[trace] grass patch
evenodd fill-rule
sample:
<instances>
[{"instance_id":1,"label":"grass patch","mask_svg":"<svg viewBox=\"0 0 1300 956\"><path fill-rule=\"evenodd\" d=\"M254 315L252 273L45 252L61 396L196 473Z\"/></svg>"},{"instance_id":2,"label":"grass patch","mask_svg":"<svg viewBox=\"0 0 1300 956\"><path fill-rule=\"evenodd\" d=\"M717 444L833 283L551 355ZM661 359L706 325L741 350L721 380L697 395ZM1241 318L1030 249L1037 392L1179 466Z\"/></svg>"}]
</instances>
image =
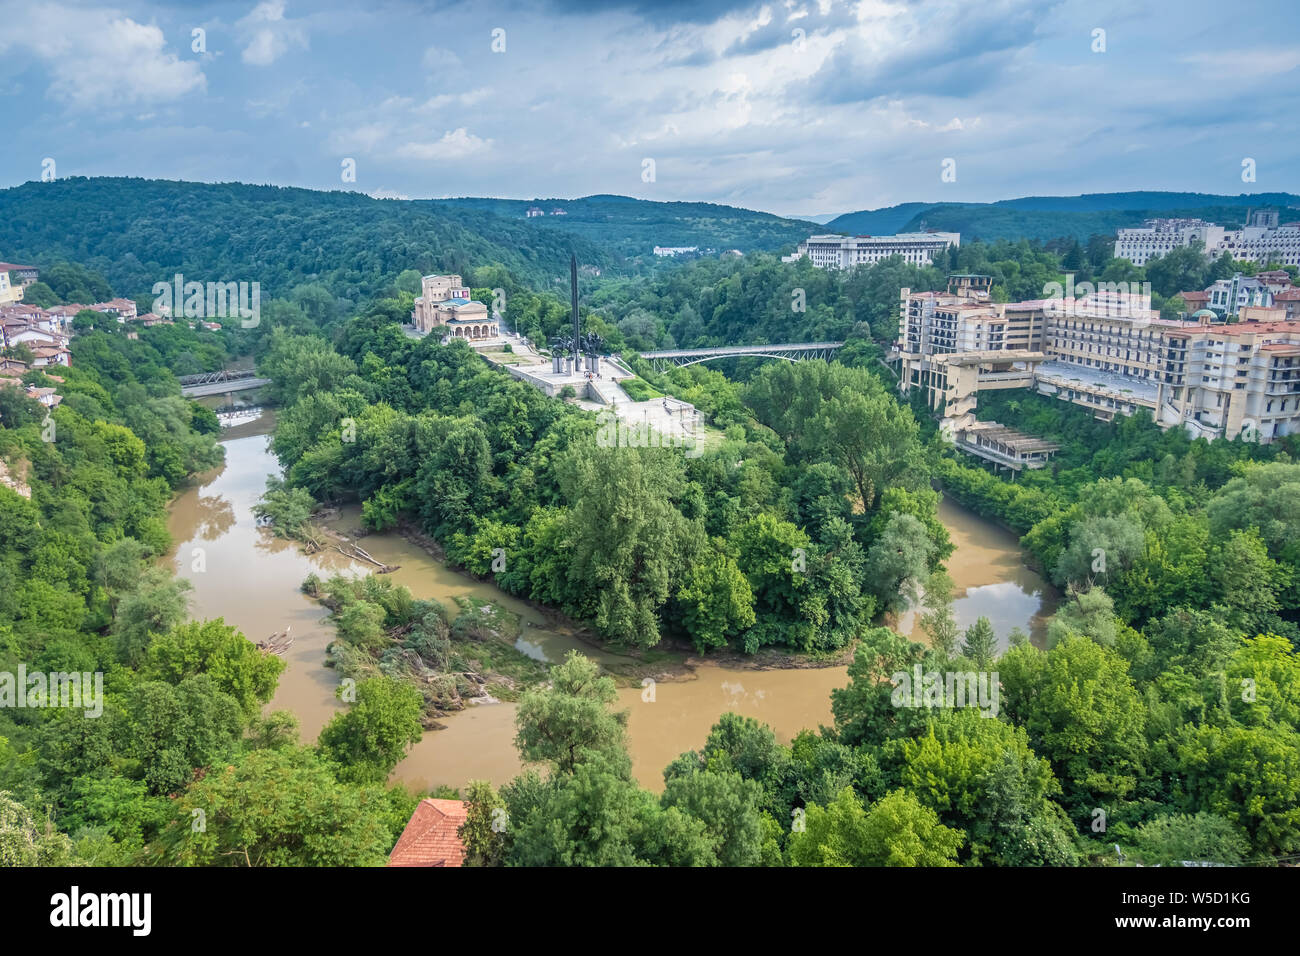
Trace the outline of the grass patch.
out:
<instances>
[{"instance_id":1,"label":"grass patch","mask_svg":"<svg viewBox=\"0 0 1300 956\"><path fill-rule=\"evenodd\" d=\"M665 394L640 377L623 380L619 383L633 401L646 401L664 396Z\"/></svg>"}]
</instances>

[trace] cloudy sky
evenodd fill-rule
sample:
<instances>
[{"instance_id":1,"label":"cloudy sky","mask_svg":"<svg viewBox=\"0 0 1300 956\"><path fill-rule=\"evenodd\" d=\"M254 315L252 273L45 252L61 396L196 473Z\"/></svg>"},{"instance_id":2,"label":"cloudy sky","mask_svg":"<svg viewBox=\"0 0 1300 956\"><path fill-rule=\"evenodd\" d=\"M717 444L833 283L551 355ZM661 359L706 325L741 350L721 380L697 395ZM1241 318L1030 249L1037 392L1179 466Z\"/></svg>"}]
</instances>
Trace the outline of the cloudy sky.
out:
<instances>
[{"instance_id":1,"label":"cloudy sky","mask_svg":"<svg viewBox=\"0 0 1300 956\"><path fill-rule=\"evenodd\" d=\"M0 0L0 98L5 116L0 186L39 178L48 158L56 175L116 175L292 185L413 198L476 195L542 198L614 193L653 199L723 202L790 215L834 213L916 200L984 201L1017 196L1151 188L1213 192L1300 191L1300 54L1292 0L902 0L745 2L741 0L481 0L441 3L394 0L79 3L73 0ZM1242 160L1255 160L1256 182L1242 182ZM956 181L942 181L943 161L951 159Z\"/></svg>"}]
</instances>

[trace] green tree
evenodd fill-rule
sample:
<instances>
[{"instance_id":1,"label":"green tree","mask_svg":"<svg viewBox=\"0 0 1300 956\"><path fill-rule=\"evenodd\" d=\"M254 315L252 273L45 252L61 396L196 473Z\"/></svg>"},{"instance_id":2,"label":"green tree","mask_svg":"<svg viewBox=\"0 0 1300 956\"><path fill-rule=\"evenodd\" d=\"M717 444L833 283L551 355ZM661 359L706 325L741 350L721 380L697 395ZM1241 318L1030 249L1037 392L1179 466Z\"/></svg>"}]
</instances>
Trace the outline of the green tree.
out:
<instances>
[{"instance_id":1,"label":"green tree","mask_svg":"<svg viewBox=\"0 0 1300 956\"><path fill-rule=\"evenodd\" d=\"M151 849L158 862L169 865L198 866L382 866L394 836L385 824L386 794L377 787L356 788L340 784L314 753L304 748L252 751L232 764L218 768L193 784L175 801L175 816ZM193 825L201 818L203 827Z\"/></svg>"},{"instance_id":2,"label":"green tree","mask_svg":"<svg viewBox=\"0 0 1300 956\"><path fill-rule=\"evenodd\" d=\"M506 863L519 866L705 866L718 864L704 822L688 816L675 807L664 809L652 795L629 780L621 767L611 768L604 756L594 755L588 762L577 765L571 773L559 773L544 782L530 773L503 788L510 819L510 845Z\"/></svg>"},{"instance_id":3,"label":"green tree","mask_svg":"<svg viewBox=\"0 0 1300 956\"><path fill-rule=\"evenodd\" d=\"M1032 748L1048 758L1066 790L1067 805L1077 820L1097 806L1126 798L1135 789L1146 758L1145 713L1124 660L1117 653L1084 637L1067 637L1045 654L1028 644L1008 651L998 661L1003 690L1004 711L1028 732Z\"/></svg>"},{"instance_id":4,"label":"green tree","mask_svg":"<svg viewBox=\"0 0 1300 956\"><path fill-rule=\"evenodd\" d=\"M599 676L599 666L576 651L571 651L563 663L551 668L551 689L527 691L521 699L516 715L516 745L524 761L548 763L556 774L572 774L579 764L594 757L603 757L611 768L631 773L625 747L627 712L611 713L607 708L618 698L613 678Z\"/></svg>"},{"instance_id":5,"label":"green tree","mask_svg":"<svg viewBox=\"0 0 1300 956\"><path fill-rule=\"evenodd\" d=\"M384 675L358 681L355 688L356 701L349 709L334 716L320 733L318 747L323 757L339 764L338 778L344 782L379 783L385 780L405 754L407 748L422 738L423 697L417 688Z\"/></svg>"},{"instance_id":6,"label":"green tree","mask_svg":"<svg viewBox=\"0 0 1300 956\"><path fill-rule=\"evenodd\" d=\"M758 782L744 779L738 772L702 770L668 779L661 802L664 809L677 808L689 817L703 822L719 865L731 867L755 866L761 858L763 835L758 808L763 790Z\"/></svg>"},{"instance_id":7,"label":"green tree","mask_svg":"<svg viewBox=\"0 0 1300 956\"><path fill-rule=\"evenodd\" d=\"M957 852L964 841L963 832L943 826L934 812L918 803L915 797L903 791L893 791L865 810L851 788L844 788L826 808L813 805L807 808L802 830L796 829L789 837L788 855L792 866L954 866Z\"/></svg>"},{"instance_id":8,"label":"green tree","mask_svg":"<svg viewBox=\"0 0 1300 956\"><path fill-rule=\"evenodd\" d=\"M6 791L0 791L0 867L52 867L74 865L76 861L71 840L64 834L58 831L48 813L39 818Z\"/></svg>"},{"instance_id":9,"label":"green tree","mask_svg":"<svg viewBox=\"0 0 1300 956\"><path fill-rule=\"evenodd\" d=\"M1300 850L1300 736L1294 730L1257 727L1186 726L1173 741L1176 762L1172 786L1175 802L1186 812L1207 812L1230 820L1245 833L1255 853L1269 856L1289 854Z\"/></svg>"},{"instance_id":10,"label":"green tree","mask_svg":"<svg viewBox=\"0 0 1300 956\"><path fill-rule=\"evenodd\" d=\"M938 711L921 737L888 741L881 749L882 764L924 805L935 811L944 824L969 833L971 857L976 861L1004 865L1064 865L1077 862L1069 832L1053 800L1061 790L1048 761L1033 753L1025 730L966 708Z\"/></svg>"},{"instance_id":11,"label":"green tree","mask_svg":"<svg viewBox=\"0 0 1300 956\"><path fill-rule=\"evenodd\" d=\"M1048 624L1047 643L1051 648L1070 635L1085 636L1105 647L1114 646L1117 638L1117 622L1114 610L1114 603L1106 592L1098 585L1082 591L1071 586L1067 591L1067 600L1060 605Z\"/></svg>"},{"instance_id":12,"label":"green tree","mask_svg":"<svg viewBox=\"0 0 1300 956\"><path fill-rule=\"evenodd\" d=\"M890 517L878 538L872 543L867 552L868 577L878 598L879 607L896 612L914 605L919 598L919 587L929 576L929 559L934 547L923 524L910 514L898 513Z\"/></svg>"},{"instance_id":13,"label":"green tree","mask_svg":"<svg viewBox=\"0 0 1300 956\"><path fill-rule=\"evenodd\" d=\"M966 629L963 641L963 653L982 670L988 670L992 665L997 655L997 636L988 617L980 616L975 623Z\"/></svg>"},{"instance_id":14,"label":"green tree","mask_svg":"<svg viewBox=\"0 0 1300 956\"><path fill-rule=\"evenodd\" d=\"M1293 729L1300 727L1300 659L1290 641L1275 635L1261 635L1241 642L1226 664L1226 677L1230 688L1240 691L1229 698L1233 716L1247 726L1274 726Z\"/></svg>"},{"instance_id":15,"label":"green tree","mask_svg":"<svg viewBox=\"0 0 1300 956\"><path fill-rule=\"evenodd\" d=\"M142 662L154 637L172 630L183 622L188 608L187 592L193 588L187 580L173 578L165 568L149 568L141 574L137 587L123 597L118 605L112 628L116 641L118 659L134 667Z\"/></svg>"},{"instance_id":16,"label":"green tree","mask_svg":"<svg viewBox=\"0 0 1300 956\"><path fill-rule=\"evenodd\" d=\"M239 631L220 618L201 622L187 622L154 639L148 650L147 660L141 669L144 676L164 680L174 684L197 674L209 674L218 689L236 699L247 718L253 718L272 697L285 664L281 658L261 651Z\"/></svg>"},{"instance_id":17,"label":"green tree","mask_svg":"<svg viewBox=\"0 0 1300 956\"><path fill-rule=\"evenodd\" d=\"M1161 866L1177 866L1186 861L1208 862L1231 866L1239 865L1246 860L1249 852L1249 845L1238 829L1227 819L1207 813L1201 812L1194 814L1163 814L1145 822L1136 832L1135 837L1140 854L1147 864Z\"/></svg>"},{"instance_id":18,"label":"green tree","mask_svg":"<svg viewBox=\"0 0 1300 956\"><path fill-rule=\"evenodd\" d=\"M508 825L504 802L487 780L474 780L469 783L466 799L466 821L458 828L458 835L465 849L464 866L498 866L503 860L505 849L505 829Z\"/></svg>"},{"instance_id":19,"label":"green tree","mask_svg":"<svg viewBox=\"0 0 1300 956\"><path fill-rule=\"evenodd\" d=\"M655 646L660 638L656 611L669 596L672 576L682 564L682 550L687 538L687 523L672 501L682 490L681 458L669 449L573 447L560 466L561 489L571 505L567 514L565 536L570 545L569 587L595 595L594 617L597 627L610 638L642 647Z\"/></svg>"},{"instance_id":20,"label":"green tree","mask_svg":"<svg viewBox=\"0 0 1300 956\"><path fill-rule=\"evenodd\" d=\"M959 631L953 610L953 593L955 586L952 578L942 569L931 573L926 582L923 601L925 610L921 617L921 627L930 639L931 646L947 657L953 657L957 651Z\"/></svg>"},{"instance_id":21,"label":"green tree","mask_svg":"<svg viewBox=\"0 0 1300 956\"><path fill-rule=\"evenodd\" d=\"M676 596L682 606L684 623L698 651L703 654L711 647L726 647L730 638L744 631L755 623L754 600L749 582L732 558L722 551L713 550L700 557L687 569L683 583Z\"/></svg>"},{"instance_id":22,"label":"green tree","mask_svg":"<svg viewBox=\"0 0 1300 956\"><path fill-rule=\"evenodd\" d=\"M847 745L876 744L887 738L907 733L924 725L918 708L900 708L891 701L894 689L891 678L899 672L911 674L913 667L925 658L926 649L922 644L910 641L889 628L879 627L865 632L855 651L854 658L848 669L849 684L845 687L832 690L832 707L838 739Z\"/></svg>"},{"instance_id":23,"label":"green tree","mask_svg":"<svg viewBox=\"0 0 1300 956\"><path fill-rule=\"evenodd\" d=\"M174 685L160 681L144 681L133 687L128 700L128 720L125 736L129 752L139 763L142 778L152 794L168 794L184 788L197 770L229 757L235 752L243 727L239 702L219 689L210 675L201 673L184 679Z\"/></svg>"}]
</instances>

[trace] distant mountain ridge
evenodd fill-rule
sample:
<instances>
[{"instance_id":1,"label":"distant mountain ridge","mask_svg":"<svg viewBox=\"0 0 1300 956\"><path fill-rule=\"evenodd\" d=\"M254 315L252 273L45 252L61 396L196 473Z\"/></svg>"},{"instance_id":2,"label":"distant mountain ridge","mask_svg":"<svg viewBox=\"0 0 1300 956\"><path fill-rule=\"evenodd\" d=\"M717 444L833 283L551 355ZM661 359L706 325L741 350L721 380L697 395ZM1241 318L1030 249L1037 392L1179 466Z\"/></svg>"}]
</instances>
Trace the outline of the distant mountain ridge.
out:
<instances>
[{"instance_id":1,"label":"distant mountain ridge","mask_svg":"<svg viewBox=\"0 0 1300 956\"><path fill-rule=\"evenodd\" d=\"M703 250L785 251L814 233L881 234L929 229L960 232L963 241L1103 236L1153 215L1199 216L1229 226L1240 222L1250 207L1300 207L1300 196L1286 192L1221 196L1199 193L1142 191L1061 197L1023 197L982 204L915 202L839 215L825 225L722 204L654 201L604 194L572 199L519 200L469 197L437 200L376 199L355 191L326 191L235 183L202 183L110 177L76 177L0 189L0 258L46 265L64 259L101 271L119 294L141 295L178 272L195 281L258 281L264 296L282 296L301 283L323 282L339 297L359 302L383 290L401 270L471 273L477 267L499 264L517 281L539 289L566 283L570 253L606 274L626 274L654 265L653 246L696 246ZM534 206L545 215L525 217Z\"/></svg>"},{"instance_id":2,"label":"distant mountain ridge","mask_svg":"<svg viewBox=\"0 0 1300 956\"><path fill-rule=\"evenodd\" d=\"M1249 208L1300 206L1300 195L1288 193L1266 193L1227 195L1181 192L1135 191L1064 196L1021 197L989 203L907 203L881 209L846 213L825 224L825 232L880 235L924 229L961 232L964 241L1026 238L1045 240L1071 236L1082 241L1095 234L1112 234L1119 228L1137 225L1144 219L1157 216L1202 218L1228 225L1240 224Z\"/></svg>"},{"instance_id":3,"label":"distant mountain ridge","mask_svg":"<svg viewBox=\"0 0 1300 956\"><path fill-rule=\"evenodd\" d=\"M720 251L734 248L745 252L759 250L776 251L806 238L815 223L722 204L701 202L647 200L607 194L600 194L574 199L498 199L483 197L468 197L417 201L454 209L472 209L523 222L535 230L560 230L600 243L627 258L652 256L654 246L698 247ZM528 217L529 210L539 210L543 214Z\"/></svg>"},{"instance_id":4,"label":"distant mountain ridge","mask_svg":"<svg viewBox=\"0 0 1300 956\"><path fill-rule=\"evenodd\" d=\"M102 272L119 294L140 295L179 272L194 281L259 281L263 296L282 296L299 284L322 282L338 295L356 302L375 295L403 269L464 273L498 262L523 284L547 286L566 277L571 252L582 262L606 270L617 269L623 263L604 246L567 233L531 230L523 223L488 214L469 216L424 202L375 199L361 193L228 183L215 184L111 177L76 177L49 182L32 182L0 191L0 249L6 259L44 265L60 260L77 262Z\"/></svg>"}]
</instances>

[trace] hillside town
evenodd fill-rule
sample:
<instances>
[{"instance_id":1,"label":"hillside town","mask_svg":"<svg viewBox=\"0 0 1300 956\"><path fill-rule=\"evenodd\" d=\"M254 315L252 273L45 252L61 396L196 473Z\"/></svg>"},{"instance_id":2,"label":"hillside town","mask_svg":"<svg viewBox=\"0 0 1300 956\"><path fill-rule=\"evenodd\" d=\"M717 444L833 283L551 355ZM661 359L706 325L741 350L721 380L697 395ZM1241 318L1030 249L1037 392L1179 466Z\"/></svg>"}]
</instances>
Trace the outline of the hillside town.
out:
<instances>
[{"instance_id":1,"label":"hillside town","mask_svg":"<svg viewBox=\"0 0 1300 956\"><path fill-rule=\"evenodd\" d=\"M127 340L139 339L139 329L175 324L168 310L140 312L136 300L120 297L87 304L69 303L43 307L24 301L24 291L39 280L40 269L36 266L0 263L0 387L18 388L48 408L56 407L63 399L53 388L23 384L23 376L33 370L43 371L50 380L62 382L50 371L57 367L70 367L72 363L71 339L82 329L101 327L108 322L123 330ZM220 323L200 319L188 322L191 328L198 326L210 331L221 330Z\"/></svg>"}]
</instances>

